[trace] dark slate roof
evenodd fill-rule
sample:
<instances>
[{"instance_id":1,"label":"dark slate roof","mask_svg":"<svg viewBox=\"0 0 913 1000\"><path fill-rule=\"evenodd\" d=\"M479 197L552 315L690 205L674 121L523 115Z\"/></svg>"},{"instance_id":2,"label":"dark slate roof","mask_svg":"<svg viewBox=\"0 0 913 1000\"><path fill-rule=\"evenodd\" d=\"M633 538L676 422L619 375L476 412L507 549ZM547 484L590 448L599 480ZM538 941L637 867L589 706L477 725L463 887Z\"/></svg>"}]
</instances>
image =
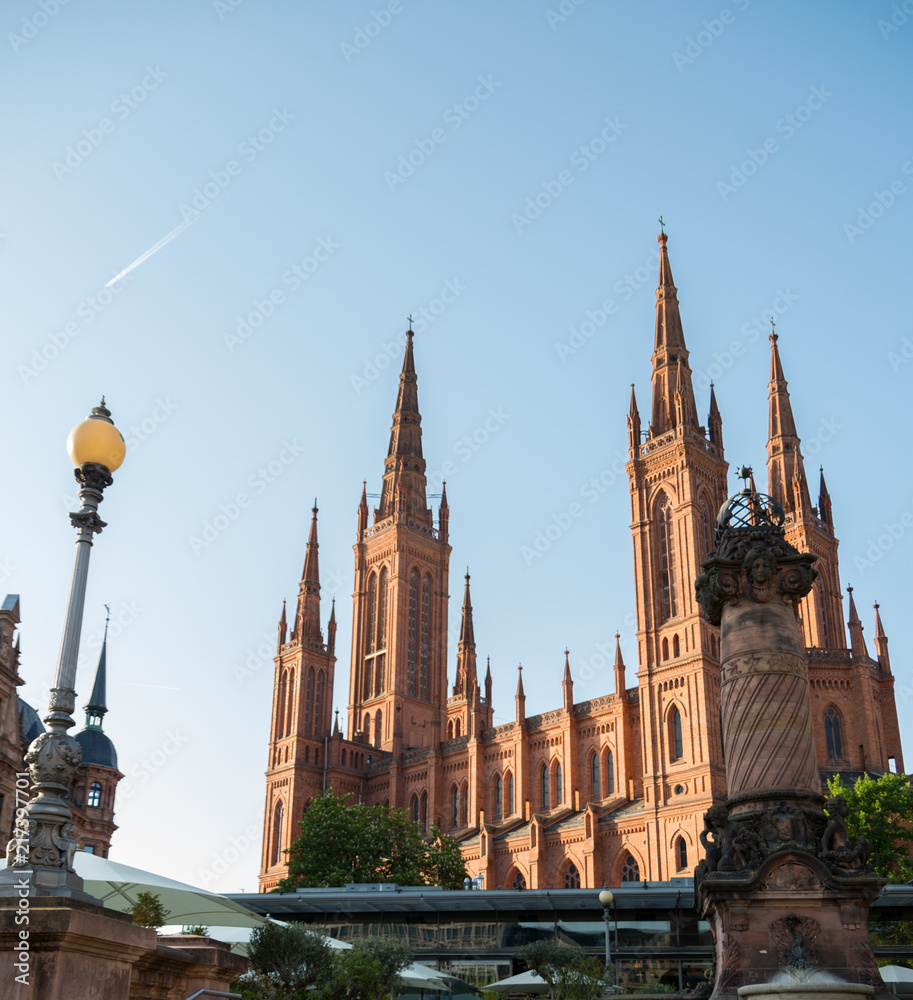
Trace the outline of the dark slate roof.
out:
<instances>
[{"instance_id":1,"label":"dark slate roof","mask_svg":"<svg viewBox=\"0 0 913 1000\"><path fill-rule=\"evenodd\" d=\"M83 749L82 763L87 764L94 764L117 770L117 755L113 744L107 735L97 728L85 728L74 736Z\"/></svg>"},{"instance_id":2,"label":"dark slate roof","mask_svg":"<svg viewBox=\"0 0 913 1000\"><path fill-rule=\"evenodd\" d=\"M21 740L26 744L30 744L37 736L46 731L44 726L39 717L37 711L20 697L18 697L18 710Z\"/></svg>"}]
</instances>

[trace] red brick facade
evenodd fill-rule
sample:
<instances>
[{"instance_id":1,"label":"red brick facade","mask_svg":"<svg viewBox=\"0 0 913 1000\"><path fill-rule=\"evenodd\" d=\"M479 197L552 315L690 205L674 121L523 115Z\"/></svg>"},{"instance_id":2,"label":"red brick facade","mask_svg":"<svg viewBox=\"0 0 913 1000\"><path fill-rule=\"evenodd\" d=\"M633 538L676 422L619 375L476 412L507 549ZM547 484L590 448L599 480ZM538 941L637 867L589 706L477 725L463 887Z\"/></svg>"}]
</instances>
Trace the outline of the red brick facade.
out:
<instances>
[{"instance_id":1,"label":"red brick facade","mask_svg":"<svg viewBox=\"0 0 913 1000\"><path fill-rule=\"evenodd\" d=\"M315 508L293 633L288 640L285 610L280 621L260 886L269 891L285 872L284 855L307 801L324 788L408 810L419 824L438 824L460 840L471 873L484 876L484 887L590 887L689 874L699 858L703 812L726 791L720 727L719 635L696 603L693 583L713 546L716 514L728 494L721 419L713 392L706 428L698 422L689 363L665 238L661 235L650 423L643 433L633 387L628 418L628 461L637 611L638 668L631 688L620 652L616 650L614 691L576 705L566 656L562 707L527 718L522 673L518 680L515 721L492 729L491 677L478 681L468 574L465 587L455 683L447 696L449 510L444 492L435 525L427 500L411 330L407 344L379 505L370 520L365 491L358 510L348 731L345 736L330 718L336 618L331 616L326 644L320 631ZM886 638L876 610L876 659L868 655L851 592L847 649L830 497L822 476L818 506L812 506L775 335L772 339L768 487L787 512L787 539L818 556L819 581L800 609L807 647L817 758L822 771L882 771L903 765Z\"/></svg>"}]
</instances>

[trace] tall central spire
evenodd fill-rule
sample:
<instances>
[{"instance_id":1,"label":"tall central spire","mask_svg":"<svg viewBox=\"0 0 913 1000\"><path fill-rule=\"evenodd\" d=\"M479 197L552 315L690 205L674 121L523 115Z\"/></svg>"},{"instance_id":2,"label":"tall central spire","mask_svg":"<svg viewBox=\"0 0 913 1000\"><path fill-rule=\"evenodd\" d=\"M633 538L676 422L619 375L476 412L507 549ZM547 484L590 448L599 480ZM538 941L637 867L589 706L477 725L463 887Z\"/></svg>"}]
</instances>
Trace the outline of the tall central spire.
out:
<instances>
[{"instance_id":1,"label":"tall central spire","mask_svg":"<svg viewBox=\"0 0 913 1000\"><path fill-rule=\"evenodd\" d=\"M811 505L799 438L791 406L787 383L783 370L778 347L779 335L772 331L770 335L771 349L771 364L769 390L768 487L769 494L777 500L787 512L810 511Z\"/></svg>"},{"instance_id":2,"label":"tall central spire","mask_svg":"<svg viewBox=\"0 0 913 1000\"><path fill-rule=\"evenodd\" d=\"M660 245L660 260L658 286L656 293L656 319L654 352L652 357L653 369L653 393L650 436L656 437L676 428L699 429L690 370L688 363L689 354L685 343L677 296L667 250L668 235L664 232L657 238Z\"/></svg>"},{"instance_id":3,"label":"tall central spire","mask_svg":"<svg viewBox=\"0 0 913 1000\"><path fill-rule=\"evenodd\" d=\"M320 626L320 593L317 528L317 516L318 510L315 499L312 509L312 516L302 577L299 587L299 593L294 638L311 640L322 645L323 638Z\"/></svg>"},{"instance_id":4,"label":"tall central spire","mask_svg":"<svg viewBox=\"0 0 913 1000\"><path fill-rule=\"evenodd\" d=\"M418 404L417 383L413 347L414 334L410 326L406 334L406 345L385 466L380 505L375 514L375 522L399 512L406 513L430 523L431 513L426 500L425 461L422 454L421 419Z\"/></svg>"},{"instance_id":5,"label":"tall central spire","mask_svg":"<svg viewBox=\"0 0 913 1000\"><path fill-rule=\"evenodd\" d=\"M453 690L454 695L469 693L471 689L477 686L476 655L476 647L474 636L473 615L470 592L470 576L467 568L465 576L464 597L457 655L457 669L456 678Z\"/></svg>"}]
</instances>

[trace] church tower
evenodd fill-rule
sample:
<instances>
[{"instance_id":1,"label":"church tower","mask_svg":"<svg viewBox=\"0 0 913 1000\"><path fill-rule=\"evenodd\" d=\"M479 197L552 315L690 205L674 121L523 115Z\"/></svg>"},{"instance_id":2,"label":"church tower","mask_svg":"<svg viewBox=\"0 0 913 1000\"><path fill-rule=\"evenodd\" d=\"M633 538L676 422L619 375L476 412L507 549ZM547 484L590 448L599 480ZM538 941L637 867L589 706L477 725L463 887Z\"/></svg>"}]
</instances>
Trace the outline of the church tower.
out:
<instances>
[{"instance_id":1,"label":"church tower","mask_svg":"<svg viewBox=\"0 0 913 1000\"><path fill-rule=\"evenodd\" d=\"M817 557L815 568L818 575L811 592L800 601L800 625L806 647L825 649L846 649L837 553L838 545L834 530L830 496L821 469L818 507L812 507L800 444L778 346L778 335L773 331L770 336L771 348L771 366L769 388L768 493L782 505L786 515L786 540L800 552L809 552Z\"/></svg>"},{"instance_id":2,"label":"church tower","mask_svg":"<svg viewBox=\"0 0 913 1000\"><path fill-rule=\"evenodd\" d=\"M644 796L649 837L647 865L655 878L677 873L666 829L684 809L693 810L726 792L719 717L719 631L710 625L695 598L694 583L702 562L714 548L715 517L727 495L727 470L722 441L722 423L712 386L707 430L699 424L680 312L667 249L667 234L658 236L660 247L650 420L644 439L633 386L628 421L629 445L628 477L631 494L637 610L642 776L635 794Z\"/></svg>"},{"instance_id":3,"label":"church tower","mask_svg":"<svg viewBox=\"0 0 913 1000\"><path fill-rule=\"evenodd\" d=\"M290 633L284 601L279 623L268 768L261 879L273 870L285 873L286 861L284 853L297 834L297 824L309 799L324 790L327 742L332 730L332 695L336 657L334 653L336 629L335 609L331 612L325 642L320 623L320 593L317 524L317 508L315 499L295 615Z\"/></svg>"},{"instance_id":4,"label":"church tower","mask_svg":"<svg viewBox=\"0 0 913 1000\"><path fill-rule=\"evenodd\" d=\"M448 533L449 511L445 492L442 497L437 529L426 496L426 482L413 347L413 330L406 332L406 346L379 501L369 525L367 495L364 488L359 507L355 563L352 654L349 706L349 738L385 751L436 746L441 741L446 702L446 656L449 554Z\"/></svg>"}]
</instances>

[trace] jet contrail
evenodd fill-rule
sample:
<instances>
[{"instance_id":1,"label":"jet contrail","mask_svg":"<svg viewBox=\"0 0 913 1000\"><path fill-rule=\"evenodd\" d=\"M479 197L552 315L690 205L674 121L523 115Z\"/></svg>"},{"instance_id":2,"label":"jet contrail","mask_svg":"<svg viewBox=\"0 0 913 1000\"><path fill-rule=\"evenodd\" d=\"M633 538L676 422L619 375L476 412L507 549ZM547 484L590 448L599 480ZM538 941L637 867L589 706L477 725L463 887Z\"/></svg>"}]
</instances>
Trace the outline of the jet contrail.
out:
<instances>
[{"instance_id":1,"label":"jet contrail","mask_svg":"<svg viewBox=\"0 0 913 1000\"><path fill-rule=\"evenodd\" d=\"M103 286L108 287L129 273L145 261L186 229L198 216L198 214L187 219L171 231L114 277Z\"/></svg>"}]
</instances>

